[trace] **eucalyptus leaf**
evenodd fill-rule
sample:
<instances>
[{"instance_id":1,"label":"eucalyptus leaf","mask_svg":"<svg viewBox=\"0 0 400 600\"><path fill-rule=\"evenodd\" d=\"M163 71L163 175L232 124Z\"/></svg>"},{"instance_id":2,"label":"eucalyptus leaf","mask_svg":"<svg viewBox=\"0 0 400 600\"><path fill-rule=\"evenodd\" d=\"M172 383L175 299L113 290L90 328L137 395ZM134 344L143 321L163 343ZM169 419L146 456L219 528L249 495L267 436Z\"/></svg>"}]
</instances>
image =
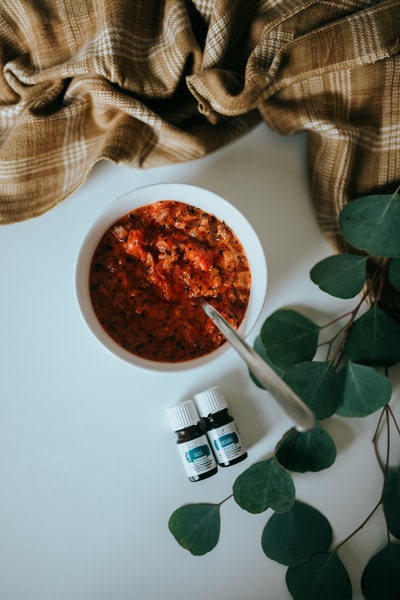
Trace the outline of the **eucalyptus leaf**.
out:
<instances>
[{"instance_id":1,"label":"eucalyptus leaf","mask_svg":"<svg viewBox=\"0 0 400 600\"><path fill-rule=\"evenodd\" d=\"M309 562L297 567L289 567L286 574L286 581L288 589L294 599L295 600L351 600L352 596L352 588L349 576L342 562L339 558L336 552L319 554L314 555Z\"/></svg>"},{"instance_id":2,"label":"eucalyptus leaf","mask_svg":"<svg viewBox=\"0 0 400 600\"><path fill-rule=\"evenodd\" d=\"M272 363L266 353L264 344L262 342L261 337L259 334L255 339L253 345L254 350L258 353L280 377L282 377L284 371L276 367ZM252 380L258 387L262 389L267 389L259 381L255 375L249 369L249 375Z\"/></svg>"},{"instance_id":3,"label":"eucalyptus leaf","mask_svg":"<svg viewBox=\"0 0 400 600\"><path fill-rule=\"evenodd\" d=\"M386 475L385 487L383 500L384 504L385 514L390 532L394 536L400 540L400 470L393 471L389 470Z\"/></svg>"},{"instance_id":4,"label":"eucalyptus leaf","mask_svg":"<svg viewBox=\"0 0 400 600\"><path fill-rule=\"evenodd\" d=\"M273 457L257 463L251 466L236 479L233 485L233 495L236 502L240 507L249 512L254 514L263 512L269 508L277 512L283 512L289 510L295 500L295 487L291 476L283 466L277 460L274 455Z\"/></svg>"},{"instance_id":5,"label":"eucalyptus leaf","mask_svg":"<svg viewBox=\"0 0 400 600\"><path fill-rule=\"evenodd\" d=\"M332 528L325 516L312 506L296 500L290 510L284 513L274 513L267 523L263 531L261 544L264 552L269 558L287 566L297 566L310 560L312 555L327 551L332 541Z\"/></svg>"},{"instance_id":6,"label":"eucalyptus leaf","mask_svg":"<svg viewBox=\"0 0 400 600\"><path fill-rule=\"evenodd\" d=\"M365 600L398 600L400 596L400 544L389 542L386 546L370 559L362 575L361 584L362 593Z\"/></svg>"},{"instance_id":7,"label":"eucalyptus leaf","mask_svg":"<svg viewBox=\"0 0 400 600\"><path fill-rule=\"evenodd\" d=\"M365 251L372 256L387 257L400 256L400 238L399 234L400 224L400 198L399 194L389 195L381 195L377 194L359 198L348 203L342 210L339 217L339 225L344 237L353 247Z\"/></svg>"},{"instance_id":8,"label":"eucalyptus leaf","mask_svg":"<svg viewBox=\"0 0 400 600\"><path fill-rule=\"evenodd\" d=\"M335 413L339 398L340 391L338 374L333 366L330 362L314 361L307 361L295 365L287 369L283 377L284 381L290 386L309 407L315 414L316 419L325 419Z\"/></svg>"},{"instance_id":9,"label":"eucalyptus leaf","mask_svg":"<svg viewBox=\"0 0 400 600\"><path fill-rule=\"evenodd\" d=\"M270 315L264 322L261 328L261 340L265 348L266 353L273 364L282 369L285 369L290 366L299 362L310 360L314 357L317 350L320 327L297 311L290 309L279 309Z\"/></svg>"},{"instance_id":10,"label":"eucalyptus leaf","mask_svg":"<svg viewBox=\"0 0 400 600\"><path fill-rule=\"evenodd\" d=\"M310 431L300 432L293 428L283 436L276 449L276 456L280 463L286 468L291 471L304 473L305 472L316 472L328 468L335 462L337 453L335 443L329 434L321 427L321 426L317 425Z\"/></svg>"},{"instance_id":11,"label":"eucalyptus leaf","mask_svg":"<svg viewBox=\"0 0 400 600\"><path fill-rule=\"evenodd\" d=\"M388 274L390 282L397 291L400 291L400 258L392 258L390 262Z\"/></svg>"},{"instance_id":12,"label":"eucalyptus leaf","mask_svg":"<svg viewBox=\"0 0 400 600\"><path fill-rule=\"evenodd\" d=\"M376 366L391 366L400 361L400 324L376 305L375 305L354 322L349 329L344 348L345 352L353 361Z\"/></svg>"},{"instance_id":13,"label":"eucalyptus leaf","mask_svg":"<svg viewBox=\"0 0 400 600\"><path fill-rule=\"evenodd\" d=\"M328 293L333 296L344 299L352 298L358 294L364 286L366 278L366 267L367 257L350 254L341 254L328 257L319 262L311 269L310 274L311 280L318 285L320 289Z\"/></svg>"},{"instance_id":14,"label":"eucalyptus leaf","mask_svg":"<svg viewBox=\"0 0 400 600\"><path fill-rule=\"evenodd\" d=\"M382 373L371 367L354 363L349 360L346 366L341 369L339 373L339 380L341 388L340 400L336 411L339 415L347 417L365 417L386 405L390 400L392 393L392 387L388 378Z\"/></svg>"},{"instance_id":15,"label":"eucalyptus leaf","mask_svg":"<svg viewBox=\"0 0 400 600\"><path fill-rule=\"evenodd\" d=\"M175 510L172 514L169 520L168 525L170 531L180 545L194 555L200 556L210 551L217 545L220 532L220 504L199 503L197 504L187 504Z\"/></svg>"}]
</instances>

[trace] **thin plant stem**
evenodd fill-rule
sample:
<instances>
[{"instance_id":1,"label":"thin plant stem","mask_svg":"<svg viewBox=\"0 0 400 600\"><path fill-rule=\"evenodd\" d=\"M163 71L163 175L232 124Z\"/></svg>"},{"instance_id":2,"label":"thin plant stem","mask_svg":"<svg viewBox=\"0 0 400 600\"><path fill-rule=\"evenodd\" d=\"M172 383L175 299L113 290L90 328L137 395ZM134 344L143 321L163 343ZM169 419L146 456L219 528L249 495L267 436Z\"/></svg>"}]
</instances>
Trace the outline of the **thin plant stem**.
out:
<instances>
[{"instance_id":1,"label":"thin plant stem","mask_svg":"<svg viewBox=\"0 0 400 600\"><path fill-rule=\"evenodd\" d=\"M379 500L374 507L367 516L358 527L343 540L336 545L333 551L336 551L341 547L361 530L367 523L369 521L380 506L382 502L381 503L381 499L379 499Z\"/></svg>"},{"instance_id":2,"label":"thin plant stem","mask_svg":"<svg viewBox=\"0 0 400 600\"><path fill-rule=\"evenodd\" d=\"M380 497L374 507L357 528L350 533L347 537L337 544L334 550L336 551L360 531L369 521L382 504L386 525L386 531L388 542L390 541L390 531L384 502L390 461L391 442L390 425L390 420L391 418L397 431L400 435L400 429L392 410L389 405L385 405L380 414L372 441L376 458L383 472L383 482ZM386 430L386 438L385 459L382 463L377 446L383 422Z\"/></svg>"},{"instance_id":3,"label":"thin plant stem","mask_svg":"<svg viewBox=\"0 0 400 600\"><path fill-rule=\"evenodd\" d=\"M233 497L233 494L230 494L221 501L217 503L220 506L224 503L229 500Z\"/></svg>"}]
</instances>

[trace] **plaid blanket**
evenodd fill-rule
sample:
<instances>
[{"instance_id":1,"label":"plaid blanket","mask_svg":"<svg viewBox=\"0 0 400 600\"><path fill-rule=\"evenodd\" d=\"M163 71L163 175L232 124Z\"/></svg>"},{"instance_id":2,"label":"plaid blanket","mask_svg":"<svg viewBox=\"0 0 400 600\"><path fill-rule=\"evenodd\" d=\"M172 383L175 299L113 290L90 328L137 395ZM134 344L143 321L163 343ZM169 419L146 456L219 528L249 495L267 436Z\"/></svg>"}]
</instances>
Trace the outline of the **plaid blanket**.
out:
<instances>
[{"instance_id":1,"label":"plaid blanket","mask_svg":"<svg viewBox=\"0 0 400 600\"><path fill-rule=\"evenodd\" d=\"M73 193L82 184L94 163L103 158L135 167L147 167L199 158L234 139L263 119L267 126L284 135L307 131L310 188L321 229L342 250L344 246L338 234L337 219L341 207L352 198L368 193L394 191L400 179L400 0L60 0L0 0L0 224L8 224L40 215Z\"/></svg>"}]
</instances>

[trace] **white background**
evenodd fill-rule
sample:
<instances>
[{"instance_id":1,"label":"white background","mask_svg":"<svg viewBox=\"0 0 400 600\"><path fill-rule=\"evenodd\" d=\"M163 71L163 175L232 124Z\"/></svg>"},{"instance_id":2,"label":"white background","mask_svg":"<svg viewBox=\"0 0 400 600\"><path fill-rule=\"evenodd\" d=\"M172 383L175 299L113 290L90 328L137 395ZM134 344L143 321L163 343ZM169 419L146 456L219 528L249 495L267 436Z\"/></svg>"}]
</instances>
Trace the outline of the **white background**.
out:
<instances>
[{"instance_id":1,"label":"white background","mask_svg":"<svg viewBox=\"0 0 400 600\"><path fill-rule=\"evenodd\" d=\"M265 557L260 544L262 530L271 513L252 515L240 509L231 498L221 506L222 527L219 544L211 553L196 558L179 546L167 529L168 516L179 506L189 502L219 502L229 495L235 478L248 466L268 454L291 424L268 393L256 388L247 375L247 370L233 351L210 366L177 374L156 374L131 367L108 353L89 332L80 314L74 291L75 262L84 236L104 207L117 197L141 185L170 181L201 185L225 197L245 214L259 235L267 257L269 276L266 304L250 343L266 316L281 306L293 306L323 324L353 304L332 299L309 281L309 268L332 251L318 228L313 213L306 177L305 137L282 138L260 125L253 132L210 156L188 164L141 171L102 162L97 164L79 191L43 217L0 229L1 312L0 317L0 598L4 600L150 600L156 599L283 600L290 598L284 582L286 568ZM336 542L344 538L361 523L379 498L381 481L371 442L378 414L362 419L331 419L324 424L335 440L339 455L333 467L320 473L294 476L298 497L320 509L332 523ZM165 413L165 408L214 384L222 387L249 452L249 459L202 482L190 483L186 478ZM380 513L339 552L352 578L354 598L361 598L359 580L367 559L386 543L383 521Z\"/></svg>"}]
</instances>

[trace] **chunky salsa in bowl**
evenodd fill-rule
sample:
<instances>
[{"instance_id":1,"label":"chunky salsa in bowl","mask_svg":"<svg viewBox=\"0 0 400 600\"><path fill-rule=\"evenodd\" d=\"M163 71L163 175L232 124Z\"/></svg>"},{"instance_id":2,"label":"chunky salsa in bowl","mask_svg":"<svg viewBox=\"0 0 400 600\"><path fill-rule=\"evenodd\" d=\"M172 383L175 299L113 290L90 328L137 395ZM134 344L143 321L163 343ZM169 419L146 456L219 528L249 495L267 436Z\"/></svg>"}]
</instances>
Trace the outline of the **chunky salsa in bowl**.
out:
<instances>
[{"instance_id":1,"label":"chunky salsa in bowl","mask_svg":"<svg viewBox=\"0 0 400 600\"><path fill-rule=\"evenodd\" d=\"M82 313L89 327L103 345L124 360L142 367L170 371L201 365L225 352L230 347L203 311L199 302L204 298L245 336L254 324L263 306L266 290L267 270L261 245L253 229L241 213L225 200L205 189L183 184L160 184L135 190L118 199L109 206L86 237L79 256L77 270L77 294Z\"/></svg>"}]
</instances>

